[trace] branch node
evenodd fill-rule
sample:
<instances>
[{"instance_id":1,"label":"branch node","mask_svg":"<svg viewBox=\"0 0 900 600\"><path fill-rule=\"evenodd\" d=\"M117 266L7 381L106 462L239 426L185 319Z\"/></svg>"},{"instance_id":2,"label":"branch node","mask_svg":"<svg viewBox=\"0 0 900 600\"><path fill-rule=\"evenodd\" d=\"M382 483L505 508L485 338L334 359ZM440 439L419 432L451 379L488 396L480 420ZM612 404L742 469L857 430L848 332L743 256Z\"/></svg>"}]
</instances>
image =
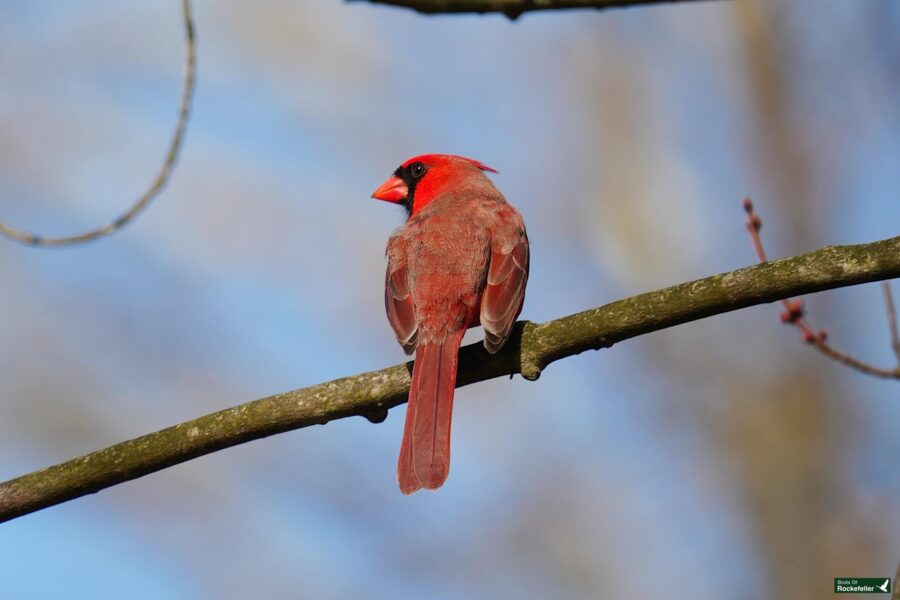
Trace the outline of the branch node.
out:
<instances>
[{"instance_id":1,"label":"branch node","mask_svg":"<svg viewBox=\"0 0 900 600\"><path fill-rule=\"evenodd\" d=\"M522 362L520 371L522 376L527 380L532 381L536 381L541 376L542 370L540 366L535 362L532 361Z\"/></svg>"},{"instance_id":2,"label":"branch node","mask_svg":"<svg viewBox=\"0 0 900 600\"><path fill-rule=\"evenodd\" d=\"M804 317L804 304L802 300L798 299L796 300L787 301L785 304L787 310L781 313L781 321L786 324L796 324Z\"/></svg>"},{"instance_id":3,"label":"branch node","mask_svg":"<svg viewBox=\"0 0 900 600\"><path fill-rule=\"evenodd\" d=\"M368 410L362 412L359 414L373 424L378 424L384 422L388 415L388 408L380 405Z\"/></svg>"}]
</instances>

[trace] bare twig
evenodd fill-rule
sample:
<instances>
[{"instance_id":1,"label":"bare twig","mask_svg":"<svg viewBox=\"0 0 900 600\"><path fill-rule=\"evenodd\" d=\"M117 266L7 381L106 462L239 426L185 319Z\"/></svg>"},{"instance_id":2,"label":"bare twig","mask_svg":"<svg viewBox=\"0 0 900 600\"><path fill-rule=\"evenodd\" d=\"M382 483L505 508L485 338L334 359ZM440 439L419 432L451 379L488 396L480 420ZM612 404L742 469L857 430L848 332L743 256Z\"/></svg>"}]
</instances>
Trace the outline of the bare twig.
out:
<instances>
[{"instance_id":1,"label":"bare twig","mask_svg":"<svg viewBox=\"0 0 900 600\"><path fill-rule=\"evenodd\" d=\"M457 386L518 373L533 381L552 362L593 349L607 348L623 340L703 318L796 295L891 278L900 277L900 236L886 240L853 246L827 247L806 255L769 262L651 292L541 324L519 322L505 348L495 355L488 354L480 343L467 346L460 351ZM215 451L274 434L359 414L377 423L385 418L388 409L406 401L410 380L411 362L264 398L167 428L0 484L0 521L8 520L115 485Z\"/></svg>"},{"instance_id":2,"label":"bare twig","mask_svg":"<svg viewBox=\"0 0 900 600\"><path fill-rule=\"evenodd\" d=\"M553 11L575 9L590 9L599 10L642 5L696 2L700 0L347 0L352 1L367 1L374 4L382 4L411 9L423 14L448 14L471 13L483 14L488 13L501 13L513 20L525 12L538 11Z\"/></svg>"},{"instance_id":3,"label":"bare twig","mask_svg":"<svg viewBox=\"0 0 900 600\"><path fill-rule=\"evenodd\" d=\"M898 367L900 367L900 332L898 332L898 325L896 311L889 282L885 281L882 286L888 321L891 339L891 345L898 362Z\"/></svg>"},{"instance_id":4,"label":"bare twig","mask_svg":"<svg viewBox=\"0 0 900 600\"><path fill-rule=\"evenodd\" d=\"M900 600L900 563L898 565L893 582L893 592L891 596L892 600Z\"/></svg>"},{"instance_id":5,"label":"bare twig","mask_svg":"<svg viewBox=\"0 0 900 600\"><path fill-rule=\"evenodd\" d=\"M801 299L785 298L781 300L786 310L781 313L781 321L799 328L804 341L813 346L823 354L836 361L868 375L891 379L900 379L900 336L898 336L896 318L889 284L886 281L882 283L888 312L888 317L893 349L898 358L898 365L892 369L886 369L874 366L836 349L827 342L827 331L823 329L816 333L805 318L805 305ZM747 216L746 225L759 261L763 263L768 260L759 233L762 227L762 222L749 198L745 198L742 203Z\"/></svg>"},{"instance_id":6,"label":"bare twig","mask_svg":"<svg viewBox=\"0 0 900 600\"><path fill-rule=\"evenodd\" d=\"M78 234L56 237L50 237L28 232L0 222L0 234L27 245L42 247L57 247L87 242L114 233L132 221L150 202L156 198L169 181L183 144L194 93L196 68L195 33L190 0L182 0L182 9L186 43L186 63L178 119L172 135L164 162L147 191L124 213L114 220L104 225Z\"/></svg>"}]
</instances>

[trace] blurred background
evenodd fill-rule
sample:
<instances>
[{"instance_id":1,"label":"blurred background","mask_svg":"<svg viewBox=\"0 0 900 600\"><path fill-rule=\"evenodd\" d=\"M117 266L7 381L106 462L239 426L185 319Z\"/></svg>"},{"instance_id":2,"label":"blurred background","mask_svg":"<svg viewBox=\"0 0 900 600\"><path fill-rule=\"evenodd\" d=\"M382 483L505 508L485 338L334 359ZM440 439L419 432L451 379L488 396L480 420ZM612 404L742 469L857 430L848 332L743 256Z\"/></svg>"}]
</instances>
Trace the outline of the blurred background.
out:
<instances>
[{"instance_id":1,"label":"blurred background","mask_svg":"<svg viewBox=\"0 0 900 600\"><path fill-rule=\"evenodd\" d=\"M529 225L533 263L523 318L544 321L645 291L754 263L739 200L751 195L764 221L763 237L771 257L791 256L827 245L879 240L900 233L900 4L891 0L687 3L602 12L531 13L512 23L500 16L420 16L406 10L333 0L197 1L199 80L186 146L169 188L136 222L110 239L61 250L32 249L0 239L0 478L6 479L197 416L256 398L403 361L383 310L384 245L404 211L368 197L403 159L424 152L464 153L500 169L495 181ZM441 492L402 497L394 481L404 408L393 409L383 425L352 418L243 445L0 526L0 598L474 598L813 598L832 593L832 577L891 576L900 558L900 386L843 369L806 347L770 305L708 319L554 363L537 382L494 380L457 391L452 477ZM0 3L0 220L45 234L67 234L105 222L122 212L154 177L176 116L184 52L179 2ZM870 285L808 297L811 321L843 349L882 366L893 364L880 289Z\"/></svg>"}]
</instances>

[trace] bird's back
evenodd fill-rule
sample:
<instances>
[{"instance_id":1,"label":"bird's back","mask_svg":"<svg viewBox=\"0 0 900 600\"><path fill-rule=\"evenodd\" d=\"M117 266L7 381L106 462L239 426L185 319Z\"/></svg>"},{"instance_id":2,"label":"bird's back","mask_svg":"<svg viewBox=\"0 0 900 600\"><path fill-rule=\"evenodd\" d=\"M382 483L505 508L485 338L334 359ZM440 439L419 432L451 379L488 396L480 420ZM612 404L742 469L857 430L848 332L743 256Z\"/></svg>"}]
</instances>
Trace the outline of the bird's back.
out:
<instances>
[{"instance_id":1,"label":"bird's back","mask_svg":"<svg viewBox=\"0 0 900 600\"><path fill-rule=\"evenodd\" d=\"M440 340L449 332L477 325L480 299L484 286L490 253L491 234L498 207L506 202L497 193L487 194L480 190L468 191L463 190L436 200L409 221L397 234L403 236L405 243L409 283L413 296L420 338Z\"/></svg>"}]
</instances>

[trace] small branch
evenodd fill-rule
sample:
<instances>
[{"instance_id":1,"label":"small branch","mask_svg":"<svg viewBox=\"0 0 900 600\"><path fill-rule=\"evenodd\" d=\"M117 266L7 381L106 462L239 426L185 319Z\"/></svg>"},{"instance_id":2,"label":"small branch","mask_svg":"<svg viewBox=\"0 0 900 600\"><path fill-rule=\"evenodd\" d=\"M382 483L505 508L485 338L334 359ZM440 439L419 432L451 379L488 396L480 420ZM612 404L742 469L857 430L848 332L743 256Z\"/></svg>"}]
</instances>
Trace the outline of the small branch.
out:
<instances>
[{"instance_id":1,"label":"small branch","mask_svg":"<svg viewBox=\"0 0 900 600\"><path fill-rule=\"evenodd\" d=\"M890 285L886 280L882 285L884 300L886 307L889 328L891 339L891 345L898 362L898 369L900 369L900 332L898 332L898 325L896 313L896 309L894 303Z\"/></svg>"},{"instance_id":2,"label":"small branch","mask_svg":"<svg viewBox=\"0 0 900 600\"><path fill-rule=\"evenodd\" d=\"M695 2L702 0L347 0L352 2L365 1L375 4L381 4L410 9L425 15L472 13L482 14L491 13L501 13L514 20L525 12L538 11L579 9L590 9L599 10L644 5Z\"/></svg>"},{"instance_id":3,"label":"small branch","mask_svg":"<svg viewBox=\"0 0 900 600\"><path fill-rule=\"evenodd\" d=\"M147 191L124 213L114 220L104 225L78 234L56 237L43 236L25 231L0 222L0 234L23 244L40 247L58 247L87 242L114 233L129 223L149 204L156 198L169 181L182 147L194 94L196 67L195 32L191 10L190 0L181 0L186 42L186 63L178 119L170 140L169 147L162 166Z\"/></svg>"},{"instance_id":4,"label":"small branch","mask_svg":"<svg viewBox=\"0 0 900 600\"><path fill-rule=\"evenodd\" d=\"M900 600L900 565L899 563L894 577L892 587L893 591L891 597L892 600Z\"/></svg>"},{"instance_id":5,"label":"small branch","mask_svg":"<svg viewBox=\"0 0 900 600\"><path fill-rule=\"evenodd\" d=\"M883 282L893 349L898 358L898 365L893 369L885 369L864 362L831 346L827 341L827 331L823 329L816 333L805 318L805 305L801 299L784 298L781 301L785 308L781 315L782 322L796 327L800 330L803 340L828 357L865 374L888 379L900 379L900 339L898 339L896 318L890 288L888 282ZM743 207L747 215L746 225L759 261L763 263L768 260L759 234L763 224L760 218L755 212L750 198L744 198Z\"/></svg>"},{"instance_id":6,"label":"small branch","mask_svg":"<svg viewBox=\"0 0 900 600\"><path fill-rule=\"evenodd\" d=\"M487 353L479 342L462 348L460 355L457 386L518 373L534 381L550 363L589 350L607 348L620 341L706 317L806 293L900 277L900 236L886 240L853 246L827 247L802 256L769 262L651 292L541 324L519 322L504 349L494 356ZM406 401L410 380L411 362L256 400L103 449L69 461L0 484L0 522L83 496L209 453L274 434L360 414L377 423L385 419L387 410Z\"/></svg>"}]
</instances>

